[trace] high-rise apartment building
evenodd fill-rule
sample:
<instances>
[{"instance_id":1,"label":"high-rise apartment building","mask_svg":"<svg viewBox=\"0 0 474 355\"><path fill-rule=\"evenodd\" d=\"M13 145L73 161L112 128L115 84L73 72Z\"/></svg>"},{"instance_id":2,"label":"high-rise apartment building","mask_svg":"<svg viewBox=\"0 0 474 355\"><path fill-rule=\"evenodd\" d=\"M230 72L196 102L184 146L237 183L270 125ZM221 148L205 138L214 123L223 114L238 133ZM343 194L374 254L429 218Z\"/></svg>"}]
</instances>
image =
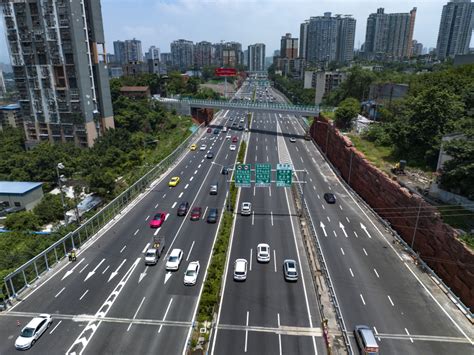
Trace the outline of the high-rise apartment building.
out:
<instances>
[{"instance_id":1,"label":"high-rise apartment building","mask_svg":"<svg viewBox=\"0 0 474 355\"><path fill-rule=\"evenodd\" d=\"M172 65L176 68L180 70L185 70L193 68L193 54L194 46L192 41L184 40L185 39L180 39L172 42L170 46L171 47Z\"/></svg>"},{"instance_id":2,"label":"high-rise apartment building","mask_svg":"<svg viewBox=\"0 0 474 355\"><path fill-rule=\"evenodd\" d=\"M108 76L105 60L106 53L100 0L2 0L3 14L14 78L19 94L22 117L25 121L25 131L27 143L34 144L40 141L61 142L73 142L80 146L92 146L98 135L106 129L114 127L114 123Z\"/></svg>"},{"instance_id":3,"label":"high-rise apartment building","mask_svg":"<svg viewBox=\"0 0 474 355\"><path fill-rule=\"evenodd\" d=\"M250 45L248 47L248 67L249 71L264 71L265 69L265 44L261 43L256 43L258 44Z\"/></svg>"},{"instance_id":4,"label":"high-rise apartment building","mask_svg":"<svg viewBox=\"0 0 474 355\"><path fill-rule=\"evenodd\" d=\"M342 15L331 16L331 12L327 12L322 16L312 17L300 25L300 45L302 49L299 56L314 64L327 64L333 61L343 63L352 60L353 56L355 34L356 20L349 15L341 16Z\"/></svg>"},{"instance_id":5,"label":"high-rise apartment building","mask_svg":"<svg viewBox=\"0 0 474 355\"><path fill-rule=\"evenodd\" d=\"M439 59L444 59L447 57L453 57L457 54L468 54L474 23L474 4L469 0L451 0L450 2L443 6L443 8L438 35L436 52Z\"/></svg>"},{"instance_id":6,"label":"high-rise apartment building","mask_svg":"<svg viewBox=\"0 0 474 355\"><path fill-rule=\"evenodd\" d=\"M122 41L115 41L113 42L114 52L114 58L116 63L119 64L124 64L128 61L126 60L125 43Z\"/></svg>"},{"instance_id":7,"label":"high-rise apartment building","mask_svg":"<svg viewBox=\"0 0 474 355\"><path fill-rule=\"evenodd\" d=\"M0 68L0 98L3 97L6 93L6 86L4 77L3 72Z\"/></svg>"},{"instance_id":8,"label":"high-rise apartment building","mask_svg":"<svg viewBox=\"0 0 474 355\"><path fill-rule=\"evenodd\" d=\"M411 56L413 33L416 15L416 8L414 8L408 13L394 13L388 14L384 13L384 8L379 8L376 13L370 14L367 20L366 35L364 47L364 55L369 59L383 59L398 60L402 58L406 58Z\"/></svg>"},{"instance_id":9,"label":"high-rise apartment building","mask_svg":"<svg viewBox=\"0 0 474 355\"><path fill-rule=\"evenodd\" d=\"M117 41L113 41L115 59L117 63L123 65L131 63L139 63L143 62L143 55L141 42L140 40L132 39L133 40Z\"/></svg>"},{"instance_id":10,"label":"high-rise apartment building","mask_svg":"<svg viewBox=\"0 0 474 355\"><path fill-rule=\"evenodd\" d=\"M412 43L412 47L411 56L414 57L419 56L423 54L423 44L418 42L417 40L413 40Z\"/></svg>"},{"instance_id":11,"label":"high-rise apartment building","mask_svg":"<svg viewBox=\"0 0 474 355\"><path fill-rule=\"evenodd\" d=\"M148 60L159 60L160 58L160 50L158 47L154 46L150 46L149 50L145 54L145 59Z\"/></svg>"},{"instance_id":12,"label":"high-rise apartment building","mask_svg":"<svg viewBox=\"0 0 474 355\"><path fill-rule=\"evenodd\" d=\"M286 33L285 35L281 37L280 54L278 55L282 58L284 58L293 59L298 57L298 38L293 38L291 37L291 33Z\"/></svg>"},{"instance_id":13,"label":"high-rise apartment building","mask_svg":"<svg viewBox=\"0 0 474 355\"><path fill-rule=\"evenodd\" d=\"M212 65L213 50L212 43L206 41L202 41L197 43L194 45L194 63L197 68L201 68Z\"/></svg>"},{"instance_id":14,"label":"high-rise apartment building","mask_svg":"<svg viewBox=\"0 0 474 355\"><path fill-rule=\"evenodd\" d=\"M220 42L212 45L213 49L213 64L216 65L226 67L235 67L239 65L242 65L244 61L242 47L241 43L237 42Z\"/></svg>"}]
</instances>

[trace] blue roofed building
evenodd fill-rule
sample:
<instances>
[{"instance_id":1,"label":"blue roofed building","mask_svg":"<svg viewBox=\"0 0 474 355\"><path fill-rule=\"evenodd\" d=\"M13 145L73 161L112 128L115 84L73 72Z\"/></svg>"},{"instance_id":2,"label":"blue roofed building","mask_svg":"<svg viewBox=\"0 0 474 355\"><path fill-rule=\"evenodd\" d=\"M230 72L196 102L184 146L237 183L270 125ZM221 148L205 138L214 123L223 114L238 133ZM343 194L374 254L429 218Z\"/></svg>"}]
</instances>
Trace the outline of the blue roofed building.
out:
<instances>
[{"instance_id":1,"label":"blue roofed building","mask_svg":"<svg viewBox=\"0 0 474 355\"><path fill-rule=\"evenodd\" d=\"M23 121L21 113L19 104L8 104L10 105L0 106L0 131L9 126L14 127L23 128Z\"/></svg>"},{"instance_id":2,"label":"blue roofed building","mask_svg":"<svg viewBox=\"0 0 474 355\"><path fill-rule=\"evenodd\" d=\"M16 210L24 209L29 210L33 209L41 200L43 196L42 183L40 182L27 182L5 181L0 181L0 208L7 209L13 208Z\"/></svg>"}]
</instances>

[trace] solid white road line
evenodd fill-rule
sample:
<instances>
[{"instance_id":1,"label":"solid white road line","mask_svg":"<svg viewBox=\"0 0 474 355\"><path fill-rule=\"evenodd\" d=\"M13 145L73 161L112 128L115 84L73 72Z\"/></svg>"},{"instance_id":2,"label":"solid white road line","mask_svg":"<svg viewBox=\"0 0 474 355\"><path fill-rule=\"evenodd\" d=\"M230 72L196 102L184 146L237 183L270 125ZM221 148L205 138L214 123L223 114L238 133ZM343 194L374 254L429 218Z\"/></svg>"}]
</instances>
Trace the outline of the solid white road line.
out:
<instances>
[{"instance_id":1,"label":"solid white road line","mask_svg":"<svg viewBox=\"0 0 474 355\"><path fill-rule=\"evenodd\" d=\"M173 301L173 298L171 298L167 308L166 310L162 321L164 322L166 319L167 314L170 308ZM163 326L164 325L160 325L160 327L158 331L158 333L160 333Z\"/></svg>"},{"instance_id":2,"label":"solid white road line","mask_svg":"<svg viewBox=\"0 0 474 355\"><path fill-rule=\"evenodd\" d=\"M80 300L82 300L89 291L90 290L86 290L81 296L79 299Z\"/></svg>"},{"instance_id":3,"label":"solid white road line","mask_svg":"<svg viewBox=\"0 0 474 355\"><path fill-rule=\"evenodd\" d=\"M178 202L174 202L171 208L174 209L177 203ZM179 196L179 198L180 198L180 197Z\"/></svg>"},{"instance_id":4,"label":"solid white road line","mask_svg":"<svg viewBox=\"0 0 474 355\"><path fill-rule=\"evenodd\" d=\"M271 225L274 226L273 213L271 210Z\"/></svg>"},{"instance_id":5,"label":"solid white road line","mask_svg":"<svg viewBox=\"0 0 474 355\"><path fill-rule=\"evenodd\" d=\"M159 232L161 228L161 226L159 229L158 227L154 233L154 236L156 236Z\"/></svg>"},{"instance_id":6,"label":"solid white road line","mask_svg":"<svg viewBox=\"0 0 474 355\"><path fill-rule=\"evenodd\" d=\"M350 223L350 221L348 217L346 217L347 222Z\"/></svg>"},{"instance_id":7,"label":"solid white road line","mask_svg":"<svg viewBox=\"0 0 474 355\"><path fill-rule=\"evenodd\" d=\"M158 207L159 203L157 203L154 208L156 209Z\"/></svg>"},{"instance_id":8,"label":"solid white road line","mask_svg":"<svg viewBox=\"0 0 474 355\"><path fill-rule=\"evenodd\" d=\"M56 329L62 322L62 320L60 320L50 332L49 334L52 334Z\"/></svg>"},{"instance_id":9,"label":"solid white road line","mask_svg":"<svg viewBox=\"0 0 474 355\"><path fill-rule=\"evenodd\" d=\"M254 211L252 211L252 225L254 225Z\"/></svg>"},{"instance_id":10,"label":"solid white road line","mask_svg":"<svg viewBox=\"0 0 474 355\"><path fill-rule=\"evenodd\" d=\"M407 329L406 327L405 329L406 333L410 338L411 343L414 343L413 339L410 335L410 334Z\"/></svg>"},{"instance_id":11,"label":"solid white road line","mask_svg":"<svg viewBox=\"0 0 474 355\"><path fill-rule=\"evenodd\" d=\"M353 278L354 276L353 272L351 268L349 268L350 273Z\"/></svg>"},{"instance_id":12,"label":"solid white road line","mask_svg":"<svg viewBox=\"0 0 474 355\"><path fill-rule=\"evenodd\" d=\"M190 182L193 180L194 176L193 175L190 179Z\"/></svg>"},{"instance_id":13,"label":"solid white road line","mask_svg":"<svg viewBox=\"0 0 474 355\"><path fill-rule=\"evenodd\" d=\"M197 174L198 170L195 170L194 175Z\"/></svg>"},{"instance_id":14,"label":"solid white road line","mask_svg":"<svg viewBox=\"0 0 474 355\"><path fill-rule=\"evenodd\" d=\"M274 271L277 272L277 266L276 255L276 251L274 248L273 252L274 256Z\"/></svg>"},{"instance_id":15,"label":"solid white road line","mask_svg":"<svg viewBox=\"0 0 474 355\"><path fill-rule=\"evenodd\" d=\"M193 241L187 256L186 261L188 261L192 251L193 247L195 243L195 241Z\"/></svg>"},{"instance_id":16,"label":"solid white road line","mask_svg":"<svg viewBox=\"0 0 474 355\"><path fill-rule=\"evenodd\" d=\"M340 248L342 255L345 255L343 248L342 247Z\"/></svg>"},{"instance_id":17,"label":"solid white road line","mask_svg":"<svg viewBox=\"0 0 474 355\"><path fill-rule=\"evenodd\" d=\"M91 271L90 271L84 280L84 282L88 280L90 277L94 275L96 271L100 266L106 259L104 257L95 268Z\"/></svg>"},{"instance_id":18,"label":"solid white road line","mask_svg":"<svg viewBox=\"0 0 474 355\"><path fill-rule=\"evenodd\" d=\"M253 253L253 249L251 247L250 252L250 259L249 259L250 261L249 270L252 271L252 262L253 256L252 258Z\"/></svg>"},{"instance_id":19,"label":"solid white road line","mask_svg":"<svg viewBox=\"0 0 474 355\"><path fill-rule=\"evenodd\" d=\"M249 316L249 311L247 311L246 320L246 326L247 328L245 334L245 339L244 352L247 352L248 335Z\"/></svg>"},{"instance_id":20,"label":"solid white road line","mask_svg":"<svg viewBox=\"0 0 474 355\"><path fill-rule=\"evenodd\" d=\"M185 189L187 189L189 185L190 184L186 184L184 188Z\"/></svg>"},{"instance_id":21,"label":"solid white road line","mask_svg":"<svg viewBox=\"0 0 474 355\"><path fill-rule=\"evenodd\" d=\"M108 265L104 270L102 273L102 274L106 274L105 273L110 267L110 265Z\"/></svg>"},{"instance_id":22,"label":"solid white road line","mask_svg":"<svg viewBox=\"0 0 474 355\"><path fill-rule=\"evenodd\" d=\"M271 197L271 186L269 186L269 197Z\"/></svg>"},{"instance_id":23,"label":"solid white road line","mask_svg":"<svg viewBox=\"0 0 474 355\"><path fill-rule=\"evenodd\" d=\"M255 196L256 190L256 188L254 184L253 192L253 196Z\"/></svg>"},{"instance_id":24,"label":"solid white road line","mask_svg":"<svg viewBox=\"0 0 474 355\"><path fill-rule=\"evenodd\" d=\"M206 206L204 213L202 217L203 221L205 219L206 213L208 209L208 206Z\"/></svg>"},{"instance_id":25,"label":"solid white road line","mask_svg":"<svg viewBox=\"0 0 474 355\"><path fill-rule=\"evenodd\" d=\"M87 264L78 272L81 273L83 272L85 268L88 268L86 267L90 264Z\"/></svg>"},{"instance_id":26,"label":"solid white road line","mask_svg":"<svg viewBox=\"0 0 474 355\"><path fill-rule=\"evenodd\" d=\"M55 296L56 299L65 289L65 287L63 287Z\"/></svg>"},{"instance_id":27,"label":"solid white road line","mask_svg":"<svg viewBox=\"0 0 474 355\"><path fill-rule=\"evenodd\" d=\"M143 297L143 298L138 307L132 319L132 321L129 325L127 329L127 333L129 331L133 323L133 321L136 317L146 297Z\"/></svg>"},{"instance_id":28,"label":"solid white road line","mask_svg":"<svg viewBox=\"0 0 474 355\"><path fill-rule=\"evenodd\" d=\"M374 267L374 271L377 277L377 278L381 278L380 277L376 269Z\"/></svg>"},{"instance_id":29,"label":"solid white road line","mask_svg":"<svg viewBox=\"0 0 474 355\"><path fill-rule=\"evenodd\" d=\"M148 215L145 220L146 222L150 217L150 215Z\"/></svg>"},{"instance_id":30,"label":"solid white road line","mask_svg":"<svg viewBox=\"0 0 474 355\"><path fill-rule=\"evenodd\" d=\"M354 235L355 235L357 239L358 237L358 235L356 231L354 231Z\"/></svg>"},{"instance_id":31,"label":"solid white road line","mask_svg":"<svg viewBox=\"0 0 474 355\"><path fill-rule=\"evenodd\" d=\"M184 192L183 193L182 191L178 197L179 198L181 198L183 196ZM172 208L174 208L173 206Z\"/></svg>"},{"instance_id":32,"label":"solid white road line","mask_svg":"<svg viewBox=\"0 0 474 355\"><path fill-rule=\"evenodd\" d=\"M198 169L201 168L202 164L199 164L198 167Z\"/></svg>"},{"instance_id":33,"label":"solid white road line","mask_svg":"<svg viewBox=\"0 0 474 355\"><path fill-rule=\"evenodd\" d=\"M282 347L281 334L279 331L278 335L279 341L279 354L282 355ZM280 315L281 314L277 313L277 319L278 327L279 329L281 325L280 320Z\"/></svg>"},{"instance_id":34,"label":"solid white road line","mask_svg":"<svg viewBox=\"0 0 474 355\"><path fill-rule=\"evenodd\" d=\"M138 234L139 230L140 229L137 229L134 234L134 236Z\"/></svg>"},{"instance_id":35,"label":"solid white road line","mask_svg":"<svg viewBox=\"0 0 474 355\"><path fill-rule=\"evenodd\" d=\"M142 252L143 253L145 253L148 248L150 244L151 243L147 243Z\"/></svg>"},{"instance_id":36,"label":"solid white road line","mask_svg":"<svg viewBox=\"0 0 474 355\"><path fill-rule=\"evenodd\" d=\"M360 294L360 298L361 298L363 304L366 305L365 301L362 295L363 294Z\"/></svg>"},{"instance_id":37,"label":"solid white road line","mask_svg":"<svg viewBox=\"0 0 474 355\"><path fill-rule=\"evenodd\" d=\"M364 247L363 250L366 256L368 256L367 252Z\"/></svg>"}]
</instances>

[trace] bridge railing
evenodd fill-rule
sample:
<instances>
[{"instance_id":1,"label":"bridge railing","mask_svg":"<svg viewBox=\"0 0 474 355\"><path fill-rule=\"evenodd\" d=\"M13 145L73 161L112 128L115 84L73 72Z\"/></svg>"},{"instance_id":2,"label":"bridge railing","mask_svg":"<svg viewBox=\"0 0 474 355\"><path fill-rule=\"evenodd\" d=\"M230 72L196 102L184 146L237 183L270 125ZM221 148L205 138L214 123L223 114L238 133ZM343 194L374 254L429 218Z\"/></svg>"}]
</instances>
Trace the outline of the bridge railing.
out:
<instances>
[{"instance_id":1,"label":"bridge railing","mask_svg":"<svg viewBox=\"0 0 474 355\"><path fill-rule=\"evenodd\" d=\"M43 274L50 270L52 266L64 259L72 249L79 249L92 237L124 210L126 206L140 194L144 192L146 188L171 166L175 163L188 148L190 143L202 132L204 125L201 125L169 155L137 181L113 200L106 206L74 231L69 233L65 236L34 257L11 273L4 278L4 289L2 290L10 300L17 297L21 292L30 287L30 284L42 277Z\"/></svg>"}]
</instances>

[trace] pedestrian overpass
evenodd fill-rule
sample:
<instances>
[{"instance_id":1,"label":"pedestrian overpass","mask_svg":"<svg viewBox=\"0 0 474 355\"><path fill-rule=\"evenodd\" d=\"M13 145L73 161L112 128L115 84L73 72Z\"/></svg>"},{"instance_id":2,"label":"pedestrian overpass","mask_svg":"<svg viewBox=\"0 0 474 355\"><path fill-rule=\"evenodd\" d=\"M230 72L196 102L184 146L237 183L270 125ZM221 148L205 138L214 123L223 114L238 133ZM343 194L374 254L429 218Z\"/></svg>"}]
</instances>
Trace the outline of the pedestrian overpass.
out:
<instances>
[{"instance_id":1,"label":"pedestrian overpass","mask_svg":"<svg viewBox=\"0 0 474 355\"><path fill-rule=\"evenodd\" d=\"M283 103L263 102L254 102L246 100L209 100L185 98L161 98L155 97L155 99L165 105L169 109L174 109L181 114L191 115L191 108L204 108L226 110L226 109L237 110L241 110L253 112L280 113L314 117L319 115L319 106L314 106L296 105Z\"/></svg>"}]
</instances>

